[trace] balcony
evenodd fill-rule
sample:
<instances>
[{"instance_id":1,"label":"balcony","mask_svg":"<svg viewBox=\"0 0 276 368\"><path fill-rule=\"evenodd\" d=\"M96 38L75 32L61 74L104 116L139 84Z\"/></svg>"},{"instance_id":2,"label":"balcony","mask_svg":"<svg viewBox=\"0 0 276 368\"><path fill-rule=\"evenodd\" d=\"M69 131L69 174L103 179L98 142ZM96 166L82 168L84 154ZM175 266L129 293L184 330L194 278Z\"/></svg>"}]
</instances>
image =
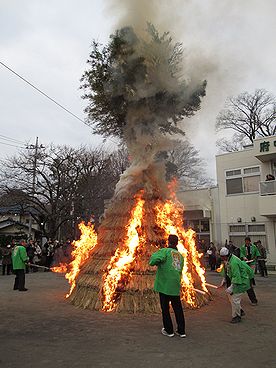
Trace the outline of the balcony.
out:
<instances>
[{"instance_id":1,"label":"balcony","mask_svg":"<svg viewBox=\"0 0 276 368\"><path fill-rule=\"evenodd\" d=\"M270 181L260 182L260 192L259 201L260 215L270 217L276 217L276 180L274 180Z\"/></svg>"},{"instance_id":2,"label":"balcony","mask_svg":"<svg viewBox=\"0 0 276 368\"><path fill-rule=\"evenodd\" d=\"M276 180L270 180L268 181L260 182L260 194L261 196L270 195L275 195L276 193Z\"/></svg>"}]
</instances>

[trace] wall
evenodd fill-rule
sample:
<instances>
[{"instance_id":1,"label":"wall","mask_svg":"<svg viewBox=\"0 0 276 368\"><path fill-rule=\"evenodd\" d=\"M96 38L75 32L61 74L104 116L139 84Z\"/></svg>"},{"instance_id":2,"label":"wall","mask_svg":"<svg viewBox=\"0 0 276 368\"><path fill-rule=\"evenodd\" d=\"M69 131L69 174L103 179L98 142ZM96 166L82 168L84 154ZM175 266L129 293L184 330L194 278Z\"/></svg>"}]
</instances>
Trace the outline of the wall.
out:
<instances>
[{"instance_id":1,"label":"wall","mask_svg":"<svg viewBox=\"0 0 276 368\"><path fill-rule=\"evenodd\" d=\"M267 174L271 172L271 165L270 161L262 162L254 156L258 154L259 140L253 148L238 152L224 154L216 156L217 175L219 195L219 199L218 204L220 213L221 229L221 239L229 239L229 224L240 224L244 225L255 224L265 224L266 236L268 251L268 263L276 264L275 224L275 218L260 215L259 201L260 197L259 193L247 193L231 195L227 195L226 190L226 185L225 170L235 169L253 166L260 166L261 174L261 181L264 181ZM271 201L275 201L275 210L276 208L276 195L272 195L270 198ZM252 222L252 217L255 217L256 221ZM238 222L237 218L241 218L241 223Z\"/></svg>"}]
</instances>

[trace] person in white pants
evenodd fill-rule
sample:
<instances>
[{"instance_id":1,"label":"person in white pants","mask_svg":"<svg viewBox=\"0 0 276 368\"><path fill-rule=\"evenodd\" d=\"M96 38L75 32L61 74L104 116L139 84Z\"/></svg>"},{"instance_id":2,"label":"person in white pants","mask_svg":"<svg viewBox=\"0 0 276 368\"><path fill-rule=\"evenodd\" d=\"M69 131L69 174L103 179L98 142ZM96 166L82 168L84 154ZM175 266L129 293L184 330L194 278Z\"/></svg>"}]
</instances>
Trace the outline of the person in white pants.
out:
<instances>
[{"instance_id":1,"label":"person in white pants","mask_svg":"<svg viewBox=\"0 0 276 368\"><path fill-rule=\"evenodd\" d=\"M230 301L232 309L232 318L231 323L236 323L241 322L241 317L245 314L241 307L241 302L242 294L247 291L250 287L250 279L252 276L252 269L244 262L234 255L230 253L226 247L222 247L220 251L220 255L222 260L224 264L223 270L224 278L220 286L226 285L227 287L226 292Z\"/></svg>"},{"instance_id":2,"label":"person in white pants","mask_svg":"<svg viewBox=\"0 0 276 368\"><path fill-rule=\"evenodd\" d=\"M235 319L236 316L240 317L243 315L243 311L241 307L241 300L243 293L233 294L229 294L228 292L228 297L231 304L232 312L232 319Z\"/></svg>"}]
</instances>

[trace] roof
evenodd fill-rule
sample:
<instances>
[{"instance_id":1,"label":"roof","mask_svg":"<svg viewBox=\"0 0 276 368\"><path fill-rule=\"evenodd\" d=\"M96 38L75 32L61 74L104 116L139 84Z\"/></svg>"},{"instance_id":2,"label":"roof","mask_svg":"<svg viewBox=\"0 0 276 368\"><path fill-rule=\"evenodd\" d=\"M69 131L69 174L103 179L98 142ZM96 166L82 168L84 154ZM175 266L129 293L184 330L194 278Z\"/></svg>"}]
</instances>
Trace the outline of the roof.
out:
<instances>
[{"instance_id":1,"label":"roof","mask_svg":"<svg viewBox=\"0 0 276 368\"><path fill-rule=\"evenodd\" d=\"M6 206L0 206L0 214L29 214L30 212L34 214L38 214L39 212L36 208L32 207L26 207L24 208L23 206L16 204L12 205Z\"/></svg>"},{"instance_id":2,"label":"roof","mask_svg":"<svg viewBox=\"0 0 276 368\"><path fill-rule=\"evenodd\" d=\"M25 228L29 228L28 225L23 224L18 221L16 221L10 218L7 219L2 221L0 221L0 230L11 226L17 226L21 228L23 227ZM34 228L31 229L36 232L40 232L40 231Z\"/></svg>"}]
</instances>

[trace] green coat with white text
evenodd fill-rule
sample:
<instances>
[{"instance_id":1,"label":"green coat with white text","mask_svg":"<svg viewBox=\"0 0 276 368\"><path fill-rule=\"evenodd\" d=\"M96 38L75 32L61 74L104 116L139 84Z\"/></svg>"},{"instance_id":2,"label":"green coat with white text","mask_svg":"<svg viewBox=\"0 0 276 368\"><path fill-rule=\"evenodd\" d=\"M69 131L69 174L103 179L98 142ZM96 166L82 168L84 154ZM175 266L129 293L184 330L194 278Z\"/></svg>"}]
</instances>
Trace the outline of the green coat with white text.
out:
<instances>
[{"instance_id":1,"label":"green coat with white text","mask_svg":"<svg viewBox=\"0 0 276 368\"><path fill-rule=\"evenodd\" d=\"M154 286L154 290L167 295L176 296L180 295L181 283L181 279L182 271L184 263L184 259L182 255L175 249L171 248L163 248L152 254L149 263L152 266L158 266Z\"/></svg>"}]
</instances>

